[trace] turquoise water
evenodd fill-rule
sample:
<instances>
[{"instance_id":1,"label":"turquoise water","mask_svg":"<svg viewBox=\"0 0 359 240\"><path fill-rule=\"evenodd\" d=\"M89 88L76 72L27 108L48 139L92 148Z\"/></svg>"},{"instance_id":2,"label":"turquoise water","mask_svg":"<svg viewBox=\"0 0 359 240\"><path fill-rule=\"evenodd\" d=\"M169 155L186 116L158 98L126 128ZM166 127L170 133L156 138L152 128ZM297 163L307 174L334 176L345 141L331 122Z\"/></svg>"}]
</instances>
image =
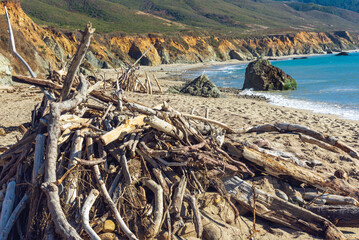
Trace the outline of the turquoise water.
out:
<instances>
[{"instance_id":1,"label":"turquoise water","mask_svg":"<svg viewBox=\"0 0 359 240\"><path fill-rule=\"evenodd\" d=\"M306 59L286 59L278 61L271 61L273 65L279 67L294 78L297 82L298 89L294 91L278 92L254 92L246 89L242 94L262 95L268 98L271 103L278 105L309 110L320 113L324 113L335 114L348 119L359 120L359 52L352 53L348 56L323 55L310 57ZM217 86L224 87L242 88L244 79L246 65L226 65L224 66L219 66L203 69L208 76ZM196 71L189 74L191 76L197 75L202 71Z\"/></svg>"}]
</instances>

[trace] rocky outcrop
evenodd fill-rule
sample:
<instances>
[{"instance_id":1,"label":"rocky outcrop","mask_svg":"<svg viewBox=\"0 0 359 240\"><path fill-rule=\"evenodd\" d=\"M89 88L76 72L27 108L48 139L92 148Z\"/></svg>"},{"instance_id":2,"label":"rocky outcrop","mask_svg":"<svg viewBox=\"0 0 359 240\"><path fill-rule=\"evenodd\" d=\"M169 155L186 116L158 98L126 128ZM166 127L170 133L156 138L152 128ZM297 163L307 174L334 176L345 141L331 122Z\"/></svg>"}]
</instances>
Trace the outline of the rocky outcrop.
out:
<instances>
[{"instance_id":1,"label":"rocky outcrop","mask_svg":"<svg viewBox=\"0 0 359 240\"><path fill-rule=\"evenodd\" d=\"M212 83L209 79L207 75L203 74L202 75L185 85L180 91L180 92L188 94L195 96L210 97L216 98L220 97L221 92L220 91L215 84Z\"/></svg>"},{"instance_id":2,"label":"rocky outcrop","mask_svg":"<svg viewBox=\"0 0 359 240\"><path fill-rule=\"evenodd\" d=\"M296 81L289 75L284 72L280 69L274 66L267 60L263 59L259 59L249 64L246 69L245 78L243 89L251 89L259 91L278 90L295 90L297 87Z\"/></svg>"},{"instance_id":3,"label":"rocky outcrop","mask_svg":"<svg viewBox=\"0 0 359 240\"><path fill-rule=\"evenodd\" d=\"M240 51L236 50L231 50L229 53L230 58L232 59L236 59L242 61L246 61L252 59L252 57L246 55Z\"/></svg>"},{"instance_id":4,"label":"rocky outcrop","mask_svg":"<svg viewBox=\"0 0 359 240\"><path fill-rule=\"evenodd\" d=\"M291 34L256 37L236 38L208 36L180 35L174 35L168 36L159 34L135 35L127 35L120 33L102 34L104 35L95 34L90 47L90 53L86 55L87 62L94 68L104 68L117 67L124 62L132 63L152 45L154 45L147 53L140 63L144 65L153 65L179 63L192 63L230 60L228 59L250 60L256 57L269 56L281 56L297 54L325 53L329 51L339 52L357 48L359 40L357 36L353 37L346 31L328 33L308 32L300 32ZM70 57L74 55L81 36L80 32L63 31L48 27L41 27L34 23L22 10L19 4L11 2L0 2L0 15L4 14L3 5L7 5L14 31L18 51L29 63L35 72L44 72L50 62L52 66L61 67L63 61L69 61ZM0 48L10 53L8 35L6 31L0 31ZM17 61L12 62L15 72L24 74L27 70ZM7 29L5 18L0 18L0 29Z\"/></svg>"},{"instance_id":5,"label":"rocky outcrop","mask_svg":"<svg viewBox=\"0 0 359 240\"><path fill-rule=\"evenodd\" d=\"M11 67L9 59L8 59L1 54L0 55L0 86L3 85L11 85L12 83L12 67Z\"/></svg>"}]
</instances>

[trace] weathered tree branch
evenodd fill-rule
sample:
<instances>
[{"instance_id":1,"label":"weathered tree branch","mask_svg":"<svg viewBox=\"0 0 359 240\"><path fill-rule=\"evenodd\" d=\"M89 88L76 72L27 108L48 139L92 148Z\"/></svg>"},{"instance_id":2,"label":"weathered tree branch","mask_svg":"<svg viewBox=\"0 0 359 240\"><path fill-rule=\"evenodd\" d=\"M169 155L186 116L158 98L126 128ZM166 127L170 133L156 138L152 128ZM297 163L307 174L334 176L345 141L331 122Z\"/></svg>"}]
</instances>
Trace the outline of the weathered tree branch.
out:
<instances>
[{"instance_id":1,"label":"weathered tree branch","mask_svg":"<svg viewBox=\"0 0 359 240\"><path fill-rule=\"evenodd\" d=\"M46 192L48 207L50 210L56 230L62 237L69 239L81 239L81 238L76 231L67 221L61 206L59 197L58 188L55 184L57 180L56 171L57 167L58 147L58 139L60 135L60 117L62 112L69 111L73 109L86 99L87 87L87 82L83 76L80 76L80 89L76 96L69 100L67 100L61 103L50 103L50 112L48 126L48 133L47 151L45 165L45 173L44 182L42 185L42 189Z\"/></svg>"},{"instance_id":2,"label":"weathered tree branch","mask_svg":"<svg viewBox=\"0 0 359 240\"><path fill-rule=\"evenodd\" d=\"M24 210L29 199L29 194L27 193L25 193L24 197L23 197L14 210L8 220L7 223L4 228L0 228L2 230L0 233L0 240L6 240L12 228L22 211Z\"/></svg>"},{"instance_id":3,"label":"weathered tree branch","mask_svg":"<svg viewBox=\"0 0 359 240\"><path fill-rule=\"evenodd\" d=\"M4 200L2 205L0 219L0 230L4 229L12 212L15 200L15 191L16 183L14 180L9 182L7 188Z\"/></svg>"},{"instance_id":4,"label":"weathered tree branch","mask_svg":"<svg viewBox=\"0 0 359 240\"><path fill-rule=\"evenodd\" d=\"M61 94L60 100L67 100L68 97L75 77L75 75L90 45L91 39L92 36L95 30L96 29L92 28L92 24L88 23L83 34L83 36L80 44L68 70L68 72L64 81L64 85Z\"/></svg>"},{"instance_id":5,"label":"weathered tree branch","mask_svg":"<svg viewBox=\"0 0 359 240\"><path fill-rule=\"evenodd\" d=\"M99 195L100 194L98 190L94 189L92 189L86 200L83 205L81 213L82 215L82 219L85 230L88 234L92 240L101 240L101 239L97 234L91 227L89 223L89 213L92 206L96 200Z\"/></svg>"},{"instance_id":6,"label":"weathered tree branch","mask_svg":"<svg viewBox=\"0 0 359 240\"><path fill-rule=\"evenodd\" d=\"M163 191L162 187L152 180L148 179L145 179L141 182L147 187L155 194L155 208L153 224L147 229L146 233L146 237L148 238L152 238L157 236L159 232L163 215Z\"/></svg>"}]
</instances>

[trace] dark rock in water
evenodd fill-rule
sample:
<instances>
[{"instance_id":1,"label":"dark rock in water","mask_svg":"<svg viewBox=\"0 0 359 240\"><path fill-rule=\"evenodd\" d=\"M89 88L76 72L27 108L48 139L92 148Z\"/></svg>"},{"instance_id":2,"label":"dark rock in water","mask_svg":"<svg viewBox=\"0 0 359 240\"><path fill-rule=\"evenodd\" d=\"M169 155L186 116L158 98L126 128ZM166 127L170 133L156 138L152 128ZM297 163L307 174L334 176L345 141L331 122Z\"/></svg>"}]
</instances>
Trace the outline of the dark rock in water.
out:
<instances>
[{"instance_id":1,"label":"dark rock in water","mask_svg":"<svg viewBox=\"0 0 359 240\"><path fill-rule=\"evenodd\" d=\"M349 56L349 53L347 52L341 52L335 55L336 56Z\"/></svg>"},{"instance_id":2,"label":"dark rock in water","mask_svg":"<svg viewBox=\"0 0 359 240\"><path fill-rule=\"evenodd\" d=\"M245 78L243 89L249 89L251 88L258 91L277 90L294 90L297 88L297 84L295 80L289 75L284 72L280 69L274 66L267 60L263 59L260 59L250 63L246 69Z\"/></svg>"},{"instance_id":3,"label":"dark rock in water","mask_svg":"<svg viewBox=\"0 0 359 240\"><path fill-rule=\"evenodd\" d=\"M293 60L307 59L309 58L307 57L297 57L293 58Z\"/></svg>"},{"instance_id":4,"label":"dark rock in water","mask_svg":"<svg viewBox=\"0 0 359 240\"><path fill-rule=\"evenodd\" d=\"M212 97L216 98L220 97L221 92L220 91L215 84L213 84L205 74L202 74L201 76L195 79L184 86L180 91L182 93L186 93L195 96Z\"/></svg>"}]
</instances>

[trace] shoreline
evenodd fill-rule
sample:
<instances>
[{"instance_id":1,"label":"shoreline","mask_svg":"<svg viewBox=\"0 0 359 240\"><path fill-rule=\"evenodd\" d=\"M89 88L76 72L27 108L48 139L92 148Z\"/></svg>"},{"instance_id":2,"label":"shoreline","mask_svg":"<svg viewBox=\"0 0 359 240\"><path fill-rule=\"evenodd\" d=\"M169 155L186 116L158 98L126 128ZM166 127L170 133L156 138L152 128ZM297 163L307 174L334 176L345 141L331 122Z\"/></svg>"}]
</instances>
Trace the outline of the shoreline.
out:
<instances>
[{"instance_id":1,"label":"shoreline","mask_svg":"<svg viewBox=\"0 0 359 240\"><path fill-rule=\"evenodd\" d=\"M151 66L141 67L141 71L146 72L155 72L159 74L158 78L166 78L169 74L170 77L179 78L178 81L183 82L188 81L188 78L181 77L189 71L206 71L206 69L217 66L236 65L244 65L249 63L251 61L227 60L229 61L217 62L211 62L191 64L172 64L156 66ZM322 112L321 105L325 106L325 102L312 102L309 100L301 100L289 98L289 101L294 101L300 102L305 107L299 108L300 107L290 106L284 103L276 103L275 101L278 96L274 95L270 96L265 96L272 93L252 92L245 95L250 97L254 95L253 99L258 98L265 98L270 105L283 107L290 108L297 110L302 110L310 112L314 114L320 114L346 120L355 122L359 122L359 119L354 119L354 116L344 116L346 110L342 108L332 105L334 106L329 105L332 111ZM286 56L276 57L276 61L287 60L285 61L290 61L295 60L289 58L298 57L296 58L306 57L311 58L309 57L332 55L337 54L335 53L331 54L313 54L291 55ZM222 88L240 92L244 91L239 88L233 87L220 87ZM354 50L349 50L346 52L359 52L359 48ZM161 74L161 72L165 72L168 74ZM338 111L338 113L333 113L333 111ZM315 109L314 106L318 106Z\"/></svg>"}]
</instances>

